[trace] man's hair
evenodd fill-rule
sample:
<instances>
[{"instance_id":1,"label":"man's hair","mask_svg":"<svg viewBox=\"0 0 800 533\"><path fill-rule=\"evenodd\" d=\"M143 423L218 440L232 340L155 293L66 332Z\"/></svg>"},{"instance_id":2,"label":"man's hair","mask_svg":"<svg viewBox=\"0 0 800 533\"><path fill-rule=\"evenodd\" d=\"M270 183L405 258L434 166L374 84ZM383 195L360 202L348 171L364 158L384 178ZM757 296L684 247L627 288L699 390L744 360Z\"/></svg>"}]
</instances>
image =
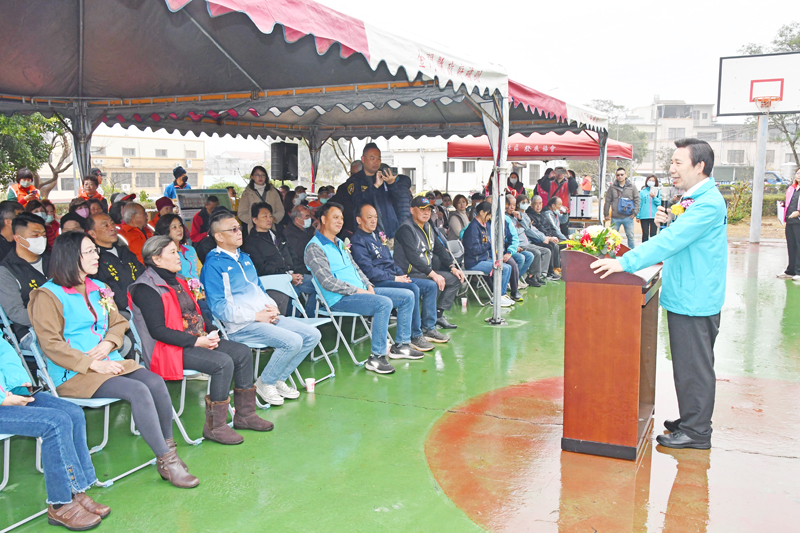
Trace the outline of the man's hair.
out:
<instances>
[{"instance_id":1,"label":"man's hair","mask_svg":"<svg viewBox=\"0 0 800 533\"><path fill-rule=\"evenodd\" d=\"M0 204L0 227L4 224L5 220L12 220L16 216L16 212L23 210L22 205L15 201L2 201Z\"/></svg>"},{"instance_id":2,"label":"man's hair","mask_svg":"<svg viewBox=\"0 0 800 533\"><path fill-rule=\"evenodd\" d=\"M140 208L144 212L144 207L140 204L136 202L129 202L123 207L122 212L122 221L129 225L134 216L138 213Z\"/></svg>"},{"instance_id":3,"label":"man's hair","mask_svg":"<svg viewBox=\"0 0 800 533\"><path fill-rule=\"evenodd\" d=\"M344 207L340 204L336 202L331 202L329 201L320 208L318 212L318 215L320 219L324 216L327 216L328 212L333 208L337 208L344 214Z\"/></svg>"},{"instance_id":4,"label":"man's hair","mask_svg":"<svg viewBox=\"0 0 800 533\"><path fill-rule=\"evenodd\" d=\"M219 204L220 203L218 197L215 195L210 195L206 197L205 204L206 205L213 203Z\"/></svg>"},{"instance_id":5,"label":"man's hair","mask_svg":"<svg viewBox=\"0 0 800 533\"><path fill-rule=\"evenodd\" d=\"M538 201L542 202L543 200L543 198L539 195L534 195L532 198L531 203L538 200Z\"/></svg>"},{"instance_id":6,"label":"man's hair","mask_svg":"<svg viewBox=\"0 0 800 533\"><path fill-rule=\"evenodd\" d=\"M23 212L16 216L12 221L12 230L14 234L17 234L19 229L27 228L29 224L34 224L41 225L44 229L44 219L36 215L27 212Z\"/></svg>"},{"instance_id":7,"label":"man's hair","mask_svg":"<svg viewBox=\"0 0 800 533\"><path fill-rule=\"evenodd\" d=\"M366 155L368 151L374 149L380 151L376 143L372 142L366 144L362 152L362 156Z\"/></svg>"},{"instance_id":8,"label":"man's hair","mask_svg":"<svg viewBox=\"0 0 800 533\"><path fill-rule=\"evenodd\" d=\"M212 214L209 223L209 228L208 235L213 238L220 228L219 227L221 222L236 217L233 213L226 209L223 211L221 210Z\"/></svg>"},{"instance_id":9,"label":"man's hair","mask_svg":"<svg viewBox=\"0 0 800 533\"><path fill-rule=\"evenodd\" d=\"M28 213L32 213L35 209L42 208L44 208L44 203L38 200L30 200L26 205L24 209L24 211Z\"/></svg>"},{"instance_id":10,"label":"man's hair","mask_svg":"<svg viewBox=\"0 0 800 533\"><path fill-rule=\"evenodd\" d=\"M452 201L452 198L450 194L446 192L442 194L442 198L444 199L446 197L451 199Z\"/></svg>"},{"instance_id":11,"label":"man's hair","mask_svg":"<svg viewBox=\"0 0 800 533\"><path fill-rule=\"evenodd\" d=\"M485 201L480 202L482 203L477 204L474 211L476 216L480 213L483 212L490 212L491 214L492 206L491 202Z\"/></svg>"},{"instance_id":12,"label":"man's hair","mask_svg":"<svg viewBox=\"0 0 800 533\"><path fill-rule=\"evenodd\" d=\"M351 163L350 168L351 172L356 172L354 173L360 172L363 168L363 163L360 161L356 160ZM353 169L355 166L357 170L353 171Z\"/></svg>"},{"instance_id":13,"label":"man's hair","mask_svg":"<svg viewBox=\"0 0 800 533\"><path fill-rule=\"evenodd\" d=\"M146 241L142 249L143 262L145 266L154 268L157 266L153 260L153 256L160 256L168 245L173 242L169 236L165 235L158 235L150 238Z\"/></svg>"},{"instance_id":14,"label":"man's hair","mask_svg":"<svg viewBox=\"0 0 800 533\"><path fill-rule=\"evenodd\" d=\"M292 208L289 214L290 218L290 219L294 220L298 218L302 217L304 209L309 209L305 206L301 205L297 205ZM327 205L329 204L324 204Z\"/></svg>"},{"instance_id":15,"label":"man's hair","mask_svg":"<svg viewBox=\"0 0 800 533\"><path fill-rule=\"evenodd\" d=\"M52 249L48 275L52 278L52 282L63 287L75 287L81 283L80 274L82 270L81 263L81 247L84 239L88 239L96 246L95 242L91 237L84 233L72 232L67 232L61 234L55 241Z\"/></svg>"},{"instance_id":16,"label":"man's hair","mask_svg":"<svg viewBox=\"0 0 800 533\"><path fill-rule=\"evenodd\" d=\"M96 214L90 214L85 220L84 224L82 225L84 229L88 232L89 231L95 231L96 222L94 218L96 216L110 216L106 213L98 213ZM112 221L113 223L113 218Z\"/></svg>"},{"instance_id":17,"label":"man's hair","mask_svg":"<svg viewBox=\"0 0 800 533\"><path fill-rule=\"evenodd\" d=\"M556 196L553 196L549 198L547 206L550 207L551 207L556 204L560 199L561 201L560 197Z\"/></svg>"},{"instance_id":18,"label":"man's hair","mask_svg":"<svg viewBox=\"0 0 800 533\"><path fill-rule=\"evenodd\" d=\"M509 203L513 200L516 204L516 196L512 194L506 194L506 202Z\"/></svg>"},{"instance_id":19,"label":"man's hair","mask_svg":"<svg viewBox=\"0 0 800 533\"><path fill-rule=\"evenodd\" d=\"M280 186L279 189L285 189L287 192L291 190L291 188L287 185L284 184Z\"/></svg>"},{"instance_id":20,"label":"man's hair","mask_svg":"<svg viewBox=\"0 0 800 533\"><path fill-rule=\"evenodd\" d=\"M88 175L83 178L83 182L87 181L87 180L92 182L95 186L95 187L99 187L99 181L96 175Z\"/></svg>"},{"instance_id":21,"label":"man's hair","mask_svg":"<svg viewBox=\"0 0 800 533\"><path fill-rule=\"evenodd\" d=\"M183 237L180 242L181 244L185 244L188 238L189 233L186 228L181 217L179 215L172 213L168 213L159 218L154 228L154 234L156 235L169 236L170 232L170 227L175 220L179 220L184 227Z\"/></svg>"},{"instance_id":22,"label":"man's hair","mask_svg":"<svg viewBox=\"0 0 800 533\"><path fill-rule=\"evenodd\" d=\"M254 219L259 216L262 209L267 209L271 215L273 214L273 210L271 205L266 202L259 202L251 205L251 218Z\"/></svg>"},{"instance_id":23,"label":"man's hair","mask_svg":"<svg viewBox=\"0 0 800 533\"><path fill-rule=\"evenodd\" d=\"M692 165L695 166L700 162L704 163L703 175L710 176L712 172L714 164L714 153L709 144L705 141L694 138L685 138L674 141L677 148L688 148L690 154Z\"/></svg>"},{"instance_id":24,"label":"man's hair","mask_svg":"<svg viewBox=\"0 0 800 533\"><path fill-rule=\"evenodd\" d=\"M615 174L621 171L625 172L627 173L626 169L622 168L623 167L618 167L615 172Z\"/></svg>"},{"instance_id":25,"label":"man's hair","mask_svg":"<svg viewBox=\"0 0 800 533\"><path fill-rule=\"evenodd\" d=\"M363 203L365 204L361 204L356 210L356 214L355 212L356 217L361 217L362 213L364 207L369 206L374 208L375 207L368 203Z\"/></svg>"},{"instance_id":26,"label":"man's hair","mask_svg":"<svg viewBox=\"0 0 800 533\"><path fill-rule=\"evenodd\" d=\"M102 212L106 213L107 212L104 205L102 201L96 198L92 198L88 200L87 204L90 206L96 204L100 206Z\"/></svg>"},{"instance_id":27,"label":"man's hair","mask_svg":"<svg viewBox=\"0 0 800 533\"><path fill-rule=\"evenodd\" d=\"M27 168L24 167L17 170L16 175L16 182L19 183L23 179L28 179L33 180L34 178L33 173Z\"/></svg>"},{"instance_id":28,"label":"man's hair","mask_svg":"<svg viewBox=\"0 0 800 533\"><path fill-rule=\"evenodd\" d=\"M441 191L437 190L433 190L432 192L434 195L435 196L440 196L442 195Z\"/></svg>"}]
</instances>

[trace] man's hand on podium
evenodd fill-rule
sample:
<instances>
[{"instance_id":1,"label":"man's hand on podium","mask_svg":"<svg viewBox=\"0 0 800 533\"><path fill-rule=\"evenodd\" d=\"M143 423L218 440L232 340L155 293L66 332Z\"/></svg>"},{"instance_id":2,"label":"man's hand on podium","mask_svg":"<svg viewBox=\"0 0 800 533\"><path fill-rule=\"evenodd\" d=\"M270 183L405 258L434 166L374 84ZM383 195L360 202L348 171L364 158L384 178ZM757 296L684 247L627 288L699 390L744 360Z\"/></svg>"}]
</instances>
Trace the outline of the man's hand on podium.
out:
<instances>
[{"instance_id":1,"label":"man's hand on podium","mask_svg":"<svg viewBox=\"0 0 800 533\"><path fill-rule=\"evenodd\" d=\"M590 267L594 272L596 274L603 274L600 276L602 280L613 273L623 272L622 266L619 260L615 259L601 259L592 263Z\"/></svg>"}]
</instances>

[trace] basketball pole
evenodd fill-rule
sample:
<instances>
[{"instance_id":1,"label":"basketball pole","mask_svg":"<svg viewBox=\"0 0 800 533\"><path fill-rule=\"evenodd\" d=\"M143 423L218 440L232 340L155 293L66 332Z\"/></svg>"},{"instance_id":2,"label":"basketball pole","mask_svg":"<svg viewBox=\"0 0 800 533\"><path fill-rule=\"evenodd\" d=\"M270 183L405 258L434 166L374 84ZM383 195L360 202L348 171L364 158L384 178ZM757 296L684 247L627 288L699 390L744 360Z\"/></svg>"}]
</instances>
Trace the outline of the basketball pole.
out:
<instances>
[{"instance_id":1,"label":"basketball pole","mask_svg":"<svg viewBox=\"0 0 800 533\"><path fill-rule=\"evenodd\" d=\"M749 239L750 243L760 243L762 217L763 195L765 178L766 156L766 152L768 136L768 114L761 114L758 116L757 133L757 150L754 171L752 197L750 238Z\"/></svg>"}]
</instances>

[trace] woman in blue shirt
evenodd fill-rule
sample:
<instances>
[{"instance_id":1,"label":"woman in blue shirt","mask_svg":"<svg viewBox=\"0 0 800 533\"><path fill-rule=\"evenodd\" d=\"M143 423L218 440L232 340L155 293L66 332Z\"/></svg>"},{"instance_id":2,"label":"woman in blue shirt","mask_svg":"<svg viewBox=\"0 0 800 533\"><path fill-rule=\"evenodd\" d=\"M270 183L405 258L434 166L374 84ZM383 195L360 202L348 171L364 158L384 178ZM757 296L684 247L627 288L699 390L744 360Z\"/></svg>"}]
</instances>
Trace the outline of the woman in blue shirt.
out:
<instances>
[{"instance_id":1,"label":"woman in blue shirt","mask_svg":"<svg viewBox=\"0 0 800 533\"><path fill-rule=\"evenodd\" d=\"M642 229L642 243L646 242L651 236L655 236L658 229L654 219L655 216L661 203L660 191L657 177L653 175L649 175L646 180L646 185L639 191L640 199L640 206L637 218L640 222Z\"/></svg>"}]
</instances>

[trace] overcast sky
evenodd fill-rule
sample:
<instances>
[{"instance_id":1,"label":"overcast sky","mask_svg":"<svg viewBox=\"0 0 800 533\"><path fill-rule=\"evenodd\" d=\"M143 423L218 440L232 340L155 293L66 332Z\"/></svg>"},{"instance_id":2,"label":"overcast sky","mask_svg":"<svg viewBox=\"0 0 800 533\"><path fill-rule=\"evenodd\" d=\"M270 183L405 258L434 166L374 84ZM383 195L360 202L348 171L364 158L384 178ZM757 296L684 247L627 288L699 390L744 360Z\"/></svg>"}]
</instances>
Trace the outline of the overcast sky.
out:
<instances>
[{"instance_id":1,"label":"overcast sky","mask_svg":"<svg viewBox=\"0 0 800 533\"><path fill-rule=\"evenodd\" d=\"M455 51L503 65L513 80L575 104L587 104L593 99L608 99L630 108L648 105L656 94L663 99L684 100L688 103L716 103L720 56L738 55L741 47L750 42L768 44L782 25L792 22L788 12L794 9L800 21L800 12L791 0L762 0L750 3L701 0L661 2L636 2L627 0L593 1L506 0L449 2L433 0L404 0L396 2L378 2L374 0L317 0L325 5L400 35L419 36L435 41ZM263 142L228 139L206 139L207 152L216 153L226 150L260 151L265 148Z\"/></svg>"}]
</instances>

